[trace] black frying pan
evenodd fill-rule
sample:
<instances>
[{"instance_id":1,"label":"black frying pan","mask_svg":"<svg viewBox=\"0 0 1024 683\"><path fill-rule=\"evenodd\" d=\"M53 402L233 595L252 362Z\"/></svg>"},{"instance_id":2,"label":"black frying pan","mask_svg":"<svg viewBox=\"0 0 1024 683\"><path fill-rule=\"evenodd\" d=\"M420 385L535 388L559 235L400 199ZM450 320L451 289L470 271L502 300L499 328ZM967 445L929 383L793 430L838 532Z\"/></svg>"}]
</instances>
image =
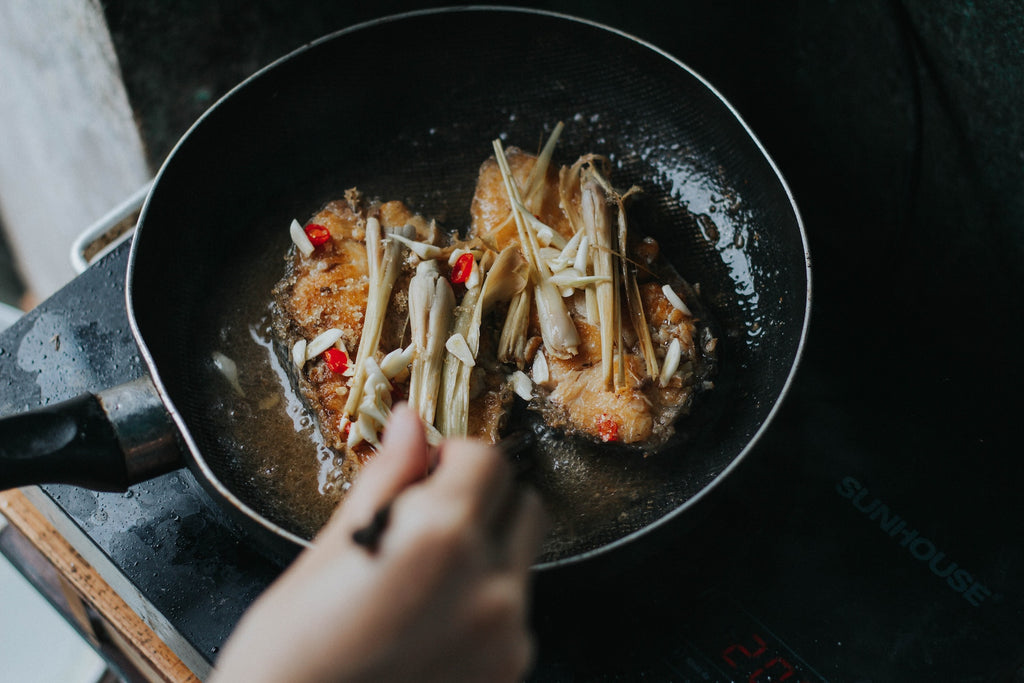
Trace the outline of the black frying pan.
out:
<instances>
[{"instance_id":1,"label":"black frying pan","mask_svg":"<svg viewBox=\"0 0 1024 683\"><path fill-rule=\"evenodd\" d=\"M656 453L584 447L569 439L535 455L534 479L548 497L556 521L540 566L569 563L616 547L685 512L738 464L769 423L794 374L806 331L810 299L809 263L805 236L792 196L774 164L731 106L689 68L649 45L606 27L554 14L491 8L418 12L364 24L326 37L269 66L231 91L197 122L167 159L142 210L128 268L128 316L152 378L76 402L77 418L18 415L0 449L5 460L0 486L58 480L116 489L184 462L254 538L289 553L307 544L324 502L297 503L290 492L312 487L329 491L334 482L321 480L331 456L311 443L312 430L283 398L266 388L279 382L262 335L270 288L282 272L290 219L303 220L352 185L380 199L397 199L452 228L465 228L477 170L495 136L530 150L537 147L558 119L567 123L555 160L565 163L588 151L611 156L617 186L640 185L645 191L632 210L637 228L659 240L663 253L683 276L700 287L719 337L719 376L671 441ZM34 446L24 429L37 422L75 474L37 465L11 464ZM236 360L245 397L237 395L211 361L217 351ZM99 481L97 465L80 466L83 449L108 464L117 481ZM313 463L306 471L281 454L297 449ZM86 435L52 436L74 422L86 425ZM114 413L115 428L105 425L106 413Z\"/></svg>"}]
</instances>

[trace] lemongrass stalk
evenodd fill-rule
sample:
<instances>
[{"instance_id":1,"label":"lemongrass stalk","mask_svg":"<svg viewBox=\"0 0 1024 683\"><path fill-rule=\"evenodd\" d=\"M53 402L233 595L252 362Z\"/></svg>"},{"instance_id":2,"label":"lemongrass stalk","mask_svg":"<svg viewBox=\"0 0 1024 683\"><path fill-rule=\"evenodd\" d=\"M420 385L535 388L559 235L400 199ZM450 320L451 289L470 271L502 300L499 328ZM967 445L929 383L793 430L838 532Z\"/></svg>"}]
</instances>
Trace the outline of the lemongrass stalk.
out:
<instances>
[{"instance_id":1,"label":"lemongrass stalk","mask_svg":"<svg viewBox=\"0 0 1024 683\"><path fill-rule=\"evenodd\" d=\"M532 215L538 212L543 203L547 186L546 177L554 149L564 127L562 122L557 123L537 158L527 177L524 189L526 199L525 203L528 207L527 214ZM514 221L514 209L511 209L508 215L490 232L499 234L506 229L510 221ZM553 234L560 236L557 232Z\"/></svg>"},{"instance_id":2,"label":"lemongrass stalk","mask_svg":"<svg viewBox=\"0 0 1024 683\"><path fill-rule=\"evenodd\" d=\"M558 140L564 128L563 122L559 121L553 129L539 155L527 179L525 197L525 204L530 210L531 215L538 211L543 202L545 189L547 185L544 181Z\"/></svg>"},{"instance_id":3,"label":"lemongrass stalk","mask_svg":"<svg viewBox=\"0 0 1024 683\"><path fill-rule=\"evenodd\" d=\"M374 217L369 217L366 223L366 242L369 278L369 291L367 305L355 363L355 373L351 382L351 389L344 410L344 415L348 417L354 414L360 402L368 359L372 359L378 348L383 325L394 284L401 268L401 246L397 240L387 240L382 246L380 222ZM414 232L411 225L398 230L408 233Z\"/></svg>"},{"instance_id":4,"label":"lemongrass stalk","mask_svg":"<svg viewBox=\"0 0 1024 683\"><path fill-rule=\"evenodd\" d=\"M619 293L621 289L621 283L620 270L614 266L614 260L622 261L617 257L621 252L616 241L613 236L613 264L612 278L613 304L614 336L616 351L615 355L617 372L615 379L615 385L616 389L624 387L626 383L625 378L625 346L623 338L621 299Z\"/></svg>"},{"instance_id":5,"label":"lemongrass stalk","mask_svg":"<svg viewBox=\"0 0 1024 683\"><path fill-rule=\"evenodd\" d=\"M428 343L426 349L426 362L423 369L425 379L421 382L419 399L424 423L432 425L435 417L445 349L445 344L454 315L455 305L454 293L447 279L441 276L435 284L434 304L431 309Z\"/></svg>"},{"instance_id":6,"label":"lemongrass stalk","mask_svg":"<svg viewBox=\"0 0 1024 683\"><path fill-rule=\"evenodd\" d=\"M567 267L570 263L574 264L579 252L581 241L584 233L580 232L573 235L573 236L553 259L548 259L548 263L553 272Z\"/></svg>"},{"instance_id":7,"label":"lemongrass stalk","mask_svg":"<svg viewBox=\"0 0 1024 683\"><path fill-rule=\"evenodd\" d=\"M409 317L409 324L411 341L417 350L417 355L421 355L426 350L430 311L435 288L435 284L440 275L438 266L435 260L429 260L418 263L415 275L410 279L408 295Z\"/></svg>"},{"instance_id":8,"label":"lemongrass stalk","mask_svg":"<svg viewBox=\"0 0 1024 683\"><path fill-rule=\"evenodd\" d=\"M559 175L559 203L575 235L583 231L583 224L579 206L575 200L580 188L580 171L587 157L582 157L570 167L561 169Z\"/></svg>"},{"instance_id":9,"label":"lemongrass stalk","mask_svg":"<svg viewBox=\"0 0 1024 683\"><path fill-rule=\"evenodd\" d=\"M524 290L528 281L527 264L517 249L510 245L501 252L485 275L480 294L477 300L466 339L475 358L479 350L480 328L483 314L500 301L507 301Z\"/></svg>"},{"instance_id":10,"label":"lemongrass stalk","mask_svg":"<svg viewBox=\"0 0 1024 683\"><path fill-rule=\"evenodd\" d=\"M499 139L494 139L493 144L495 157L499 167L508 197L513 218L516 225L521 249L533 273L542 276L540 269L543 265L540 258L539 247L535 235L531 230L523 215L523 204L519 190L513 176L501 143Z\"/></svg>"},{"instance_id":11,"label":"lemongrass stalk","mask_svg":"<svg viewBox=\"0 0 1024 683\"><path fill-rule=\"evenodd\" d=\"M392 233L391 237L401 242L417 255L421 259L425 260L437 258L443 254L443 249L435 245L410 239L398 233Z\"/></svg>"},{"instance_id":12,"label":"lemongrass stalk","mask_svg":"<svg viewBox=\"0 0 1024 683\"><path fill-rule=\"evenodd\" d=\"M607 281L595 285L600 331L601 365L603 383L606 390L614 389L613 372L613 355L615 348L615 315L614 310L617 297L612 280L613 272L611 234L607 211L601 186L592 173L585 171L581 174L581 215L586 234L596 249L592 255L594 276L606 277Z\"/></svg>"},{"instance_id":13,"label":"lemongrass stalk","mask_svg":"<svg viewBox=\"0 0 1024 683\"><path fill-rule=\"evenodd\" d=\"M517 208L522 216L532 228L537 237L538 243L541 243L541 237L542 231L547 237L547 244L551 244L560 249L565 247L568 242L563 236L545 223L533 213L529 207L523 203L518 203Z\"/></svg>"},{"instance_id":14,"label":"lemongrass stalk","mask_svg":"<svg viewBox=\"0 0 1024 683\"><path fill-rule=\"evenodd\" d=\"M418 265L416 274L410 282L409 304L412 345L415 349L410 377L409 400L411 407L417 411L425 424L432 425L436 411L438 389L443 359L444 343L448 336L455 303L454 296L448 280L440 275L435 261L427 261Z\"/></svg>"},{"instance_id":15,"label":"lemongrass stalk","mask_svg":"<svg viewBox=\"0 0 1024 683\"><path fill-rule=\"evenodd\" d=\"M592 269L592 261L590 245L590 239L586 235L586 230L581 227L581 229L578 235L583 235L578 247L575 257L573 267L584 276ZM593 325L599 325L599 315L598 311L596 293L594 287L588 287L584 289L585 301L585 318L587 322Z\"/></svg>"},{"instance_id":16,"label":"lemongrass stalk","mask_svg":"<svg viewBox=\"0 0 1024 683\"><path fill-rule=\"evenodd\" d=\"M645 361L647 375L652 378L659 377L658 361L655 352L637 280L635 264L624 257L620 261L626 299L626 304L631 323L638 337L641 353ZM625 254L628 244L628 229L624 204L621 198L617 198L620 252Z\"/></svg>"},{"instance_id":17,"label":"lemongrass stalk","mask_svg":"<svg viewBox=\"0 0 1024 683\"><path fill-rule=\"evenodd\" d=\"M445 397L437 403L436 419L435 423L440 432L447 437L466 436L468 431L469 393L469 381L472 367L466 365L455 355L449 352L445 355L439 390L439 395ZM453 336L457 334L465 337L469 329L475 306L481 290L477 288L466 292L461 303L456 309L455 317L451 331Z\"/></svg>"},{"instance_id":18,"label":"lemongrass stalk","mask_svg":"<svg viewBox=\"0 0 1024 683\"><path fill-rule=\"evenodd\" d=\"M543 341L549 352L557 358L568 358L576 354L580 341L578 333L569 315L558 289L549 281L550 272L540 255L540 249L531 227L524 219L521 209L522 201L512 175L500 141L496 139L493 143L496 158L504 181L515 220L522 250L530 269L531 278L534 283L534 295Z\"/></svg>"},{"instance_id":19,"label":"lemongrass stalk","mask_svg":"<svg viewBox=\"0 0 1024 683\"><path fill-rule=\"evenodd\" d=\"M391 385L373 357L369 357L363 364L365 377L362 387L360 402L355 412L356 420L350 424L347 444L351 449L364 440L376 449L380 445L377 435L390 419L390 395Z\"/></svg>"},{"instance_id":20,"label":"lemongrass stalk","mask_svg":"<svg viewBox=\"0 0 1024 683\"><path fill-rule=\"evenodd\" d=\"M499 339L498 354L499 360L506 363L515 362L521 366L524 360L527 330L529 321L530 301L530 289L525 289L511 299Z\"/></svg>"},{"instance_id":21,"label":"lemongrass stalk","mask_svg":"<svg viewBox=\"0 0 1024 683\"><path fill-rule=\"evenodd\" d=\"M600 276L594 275L588 276L580 274L575 268L568 268L551 275L551 282L560 288L568 288L581 289L588 286L612 281L612 279L606 276Z\"/></svg>"}]
</instances>

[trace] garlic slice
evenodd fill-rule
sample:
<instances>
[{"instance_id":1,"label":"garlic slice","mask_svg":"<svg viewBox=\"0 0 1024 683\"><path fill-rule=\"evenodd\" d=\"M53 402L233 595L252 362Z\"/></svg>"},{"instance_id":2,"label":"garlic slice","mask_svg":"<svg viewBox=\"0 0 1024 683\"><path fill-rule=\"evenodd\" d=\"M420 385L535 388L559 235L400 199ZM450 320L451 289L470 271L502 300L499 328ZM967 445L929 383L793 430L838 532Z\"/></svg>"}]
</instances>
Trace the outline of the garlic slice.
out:
<instances>
[{"instance_id":1,"label":"garlic slice","mask_svg":"<svg viewBox=\"0 0 1024 683\"><path fill-rule=\"evenodd\" d=\"M380 364L380 369L387 378L394 378L403 372L412 361L415 351L415 347L411 344L404 349L396 349L387 354L382 360Z\"/></svg>"},{"instance_id":2,"label":"garlic slice","mask_svg":"<svg viewBox=\"0 0 1024 683\"><path fill-rule=\"evenodd\" d=\"M447 350L467 366L475 366L475 360L472 352L464 336L458 332L449 337L445 345Z\"/></svg>"},{"instance_id":3,"label":"garlic slice","mask_svg":"<svg viewBox=\"0 0 1024 683\"><path fill-rule=\"evenodd\" d=\"M233 388L240 396L245 397L245 393L239 382L239 377L238 368L235 361L220 351L215 351L212 355L212 359L216 368L226 378Z\"/></svg>"},{"instance_id":4,"label":"garlic slice","mask_svg":"<svg viewBox=\"0 0 1024 683\"><path fill-rule=\"evenodd\" d=\"M533 383L527 375L520 370L516 370L511 376L512 386L515 393L521 398L528 401L533 398Z\"/></svg>"},{"instance_id":5,"label":"garlic slice","mask_svg":"<svg viewBox=\"0 0 1024 683\"><path fill-rule=\"evenodd\" d=\"M297 220L293 219L289 227L290 236L293 242L299 250L305 257L309 257L313 252L315 248L307 236L303 227Z\"/></svg>"},{"instance_id":6,"label":"garlic slice","mask_svg":"<svg viewBox=\"0 0 1024 683\"><path fill-rule=\"evenodd\" d=\"M442 254L442 249L434 245L423 242L417 241L407 238L400 234L393 232L388 236L397 240L406 246L412 251L421 259L425 261L431 259L435 259Z\"/></svg>"},{"instance_id":7,"label":"garlic slice","mask_svg":"<svg viewBox=\"0 0 1024 683\"><path fill-rule=\"evenodd\" d=\"M294 345L292 349L292 360L297 369L301 371L307 359L306 355L307 345L307 341L304 339L299 339Z\"/></svg>"},{"instance_id":8,"label":"garlic slice","mask_svg":"<svg viewBox=\"0 0 1024 683\"><path fill-rule=\"evenodd\" d=\"M679 366L681 358L681 346L678 338L673 338L668 348L661 370L659 378L659 382L661 386L667 386L672 377L675 373Z\"/></svg>"},{"instance_id":9,"label":"garlic slice","mask_svg":"<svg viewBox=\"0 0 1024 683\"><path fill-rule=\"evenodd\" d=\"M542 349L538 349L535 355L531 370L532 378L535 383L539 385L546 384L550 379L550 374L549 367Z\"/></svg>"},{"instance_id":10,"label":"garlic slice","mask_svg":"<svg viewBox=\"0 0 1024 683\"><path fill-rule=\"evenodd\" d=\"M664 294L673 307L687 315L692 317L692 312L691 311L682 300L674 291L670 285L666 284L661 288Z\"/></svg>"},{"instance_id":11,"label":"garlic slice","mask_svg":"<svg viewBox=\"0 0 1024 683\"><path fill-rule=\"evenodd\" d=\"M334 345L342 337L342 330L335 328L331 328L314 337L308 344L305 352L307 361L315 358Z\"/></svg>"}]
</instances>

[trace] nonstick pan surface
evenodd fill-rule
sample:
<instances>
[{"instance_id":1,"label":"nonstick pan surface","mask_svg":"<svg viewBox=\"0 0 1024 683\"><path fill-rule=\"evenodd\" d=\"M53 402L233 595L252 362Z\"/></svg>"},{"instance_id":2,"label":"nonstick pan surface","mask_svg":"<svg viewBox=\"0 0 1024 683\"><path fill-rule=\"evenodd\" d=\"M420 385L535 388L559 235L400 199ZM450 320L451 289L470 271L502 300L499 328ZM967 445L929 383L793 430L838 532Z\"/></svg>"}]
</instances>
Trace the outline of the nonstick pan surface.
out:
<instances>
[{"instance_id":1,"label":"nonstick pan surface","mask_svg":"<svg viewBox=\"0 0 1024 683\"><path fill-rule=\"evenodd\" d=\"M778 170L735 111L707 83L674 58L630 36L587 22L553 14L489 8L430 11L376 21L330 35L274 63L230 92L198 121L168 157L143 208L129 266L128 313L155 382L191 452L195 467L215 495L240 510L257 531L298 547L307 542L339 494L330 478L332 454L316 444L315 431L285 390L265 328L271 287L283 273L290 220L303 220L354 185L370 197L398 200L449 228L466 230L476 174L494 138L534 151L558 120L567 123L555 159L569 164L584 152L599 152L612 158L616 186L644 188L631 213L637 229L659 240L661 252L684 278L699 285L719 339L719 374L670 442L652 454L611 447L585 448L547 432L531 475L547 497L555 521L541 565L569 562L616 547L684 511L735 467L766 427L795 371L804 339L810 299L809 260L799 213ZM224 380L212 359L221 352L238 365L241 393Z\"/></svg>"}]
</instances>

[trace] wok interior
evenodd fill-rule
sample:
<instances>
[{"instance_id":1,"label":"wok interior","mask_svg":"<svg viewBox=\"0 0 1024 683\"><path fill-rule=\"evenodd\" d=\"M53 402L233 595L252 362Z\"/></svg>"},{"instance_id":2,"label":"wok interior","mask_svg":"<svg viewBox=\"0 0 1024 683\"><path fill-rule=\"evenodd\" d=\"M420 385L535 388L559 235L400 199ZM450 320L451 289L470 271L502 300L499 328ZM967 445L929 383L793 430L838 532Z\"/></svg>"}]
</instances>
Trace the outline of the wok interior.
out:
<instances>
[{"instance_id":1,"label":"wok interior","mask_svg":"<svg viewBox=\"0 0 1024 683\"><path fill-rule=\"evenodd\" d=\"M239 452L269 447L226 437L222 419L253 420L233 409L211 410L211 392L229 392L211 370L210 353L237 344L216 323L229 310L258 316L269 300L269 287L281 275L290 219L303 219L353 185L372 197L399 200L450 228L466 229L476 173L494 138L535 151L558 119L568 124L555 155L560 164L592 150L612 157L616 186L640 185L644 191L632 209L637 229L658 239L663 253L686 279L699 284L719 336L720 371L714 390L700 397L692 416L679 422L679 435L657 453L645 454L613 448L583 448L568 440L540 454L533 474L556 514L543 560L555 561L607 546L678 510L732 464L764 422L790 374L803 328L807 281L799 222L783 185L739 120L698 78L662 54L617 33L560 17L493 10L471 10L419 15L371 25L330 37L261 73L211 110L172 153L151 195L136 242L131 286L133 311L160 378L203 458L219 480L250 508L295 534L310 537L309 522L297 521L290 510L268 504L267 478L240 465Z\"/></svg>"}]
</instances>

